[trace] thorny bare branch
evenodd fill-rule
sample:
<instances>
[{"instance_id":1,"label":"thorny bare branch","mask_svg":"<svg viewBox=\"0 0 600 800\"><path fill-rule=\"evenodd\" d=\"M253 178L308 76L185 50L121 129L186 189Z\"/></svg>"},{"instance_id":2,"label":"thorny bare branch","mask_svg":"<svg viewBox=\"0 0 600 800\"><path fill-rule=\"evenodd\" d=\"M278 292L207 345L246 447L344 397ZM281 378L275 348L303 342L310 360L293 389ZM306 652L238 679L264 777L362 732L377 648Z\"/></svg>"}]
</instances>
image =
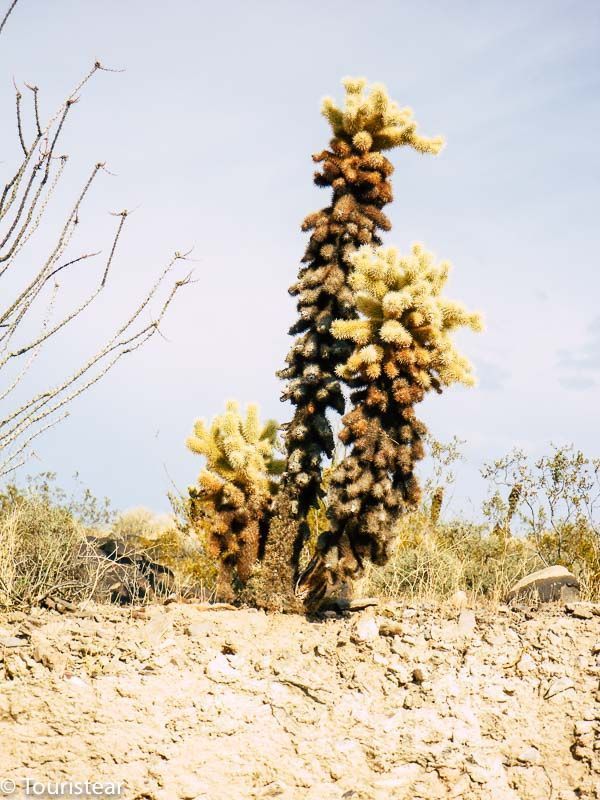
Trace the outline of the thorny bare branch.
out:
<instances>
[{"instance_id":1,"label":"thorny bare branch","mask_svg":"<svg viewBox=\"0 0 600 800\"><path fill-rule=\"evenodd\" d=\"M1 34L10 15L14 9L18 1L19 0L12 0L5 14L0 23L0 34Z\"/></svg>"},{"instance_id":2,"label":"thorny bare branch","mask_svg":"<svg viewBox=\"0 0 600 800\"><path fill-rule=\"evenodd\" d=\"M100 251L66 256L72 236L79 223L84 202L100 170L108 172L103 162L98 162L79 192L49 253L33 270L20 274L22 252L37 230L66 167L68 155L54 155L71 109L79 99L80 92L97 71L120 72L105 67L97 60L65 100L44 124L40 119L38 86L25 84L31 93L34 123L32 132L25 131L22 112L22 93L16 85L16 137L23 154L20 162L0 193L0 280L10 271L13 283L10 291L3 290L4 304L0 308L0 478L27 461L31 441L68 416L67 406L104 376L125 356L135 351L160 331L159 327L178 290L192 282L190 275L175 281L160 304L156 316L145 324L139 320L164 285L176 262L187 259L188 254L176 253L130 315L106 343L85 362L52 386L32 391L14 407L7 407L6 401L31 371L32 366L46 344L83 314L107 286L126 220L130 213L126 210L114 214L118 221L104 265L95 288L75 307L53 319L55 300L60 291L58 276L68 276L70 267L98 256ZM7 372L11 364L26 356L17 375ZM53 284L51 299L43 307L41 303L47 284ZM18 1L14 0L0 24L0 33ZM37 329L23 337L20 325L29 318L27 327Z\"/></svg>"}]
</instances>

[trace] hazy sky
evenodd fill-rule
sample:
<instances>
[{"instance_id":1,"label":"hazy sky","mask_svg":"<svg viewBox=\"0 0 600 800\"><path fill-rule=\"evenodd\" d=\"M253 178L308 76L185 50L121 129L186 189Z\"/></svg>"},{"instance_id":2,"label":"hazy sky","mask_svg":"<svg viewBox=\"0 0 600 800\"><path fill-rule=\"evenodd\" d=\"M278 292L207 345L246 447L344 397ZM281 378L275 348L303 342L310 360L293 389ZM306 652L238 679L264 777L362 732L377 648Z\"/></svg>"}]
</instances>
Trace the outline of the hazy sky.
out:
<instances>
[{"instance_id":1,"label":"hazy sky","mask_svg":"<svg viewBox=\"0 0 600 800\"><path fill-rule=\"evenodd\" d=\"M305 214L328 204L328 193L313 186L311 154L325 147L330 134L318 108L323 95L343 96L339 80L348 73L384 83L399 104L413 106L422 134L444 134L448 148L436 159L404 149L393 152L395 201L388 209L394 227L384 240L406 249L415 239L455 265L447 294L485 312L487 333L460 335L460 345L475 363L481 386L474 390L453 389L422 404L421 415L437 438L464 438L467 460L458 471L457 507L478 508L483 489L477 468L518 444L537 456L555 443L573 442L591 455L600 455L599 165L600 5L596 2L375 2L295 0L208 3L203 0L20 0L0 40L0 180L5 178L15 150L12 79L39 83L44 112L50 112L96 59L126 72L97 75L76 106L62 147L72 155L55 211L67 208L94 161L105 160L115 176L103 176L86 211L72 252L107 248L114 219L106 212L134 207L108 297L42 358L40 380L58 374L71 359L83 358L121 318L174 250L194 247L196 283L187 289L163 327L163 336L127 360L72 408L71 418L41 441L28 471L55 470L67 487L75 470L98 495L108 495L117 507L144 505L165 510L169 476L182 488L193 481L202 464L183 445L194 418L219 412L227 398L259 402L264 415L286 420L291 412L279 403L280 387L274 373L282 364L290 342L285 331L294 318L294 305L286 290L294 280L307 238L298 228ZM80 294L101 268L99 264L64 290Z\"/></svg>"}]
</instances>

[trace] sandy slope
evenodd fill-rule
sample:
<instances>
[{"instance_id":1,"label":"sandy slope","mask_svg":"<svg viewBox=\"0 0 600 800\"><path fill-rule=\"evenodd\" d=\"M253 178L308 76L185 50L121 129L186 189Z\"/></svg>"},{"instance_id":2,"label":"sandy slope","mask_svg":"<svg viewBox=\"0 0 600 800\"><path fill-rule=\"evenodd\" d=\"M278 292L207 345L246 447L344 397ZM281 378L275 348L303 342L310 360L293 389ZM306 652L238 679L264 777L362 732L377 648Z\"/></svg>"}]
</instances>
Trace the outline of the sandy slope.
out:
<instances>
[{"instance_id":1,"label":"sandy slope","mask_svg":"<svg viewBox=\"0 0 600 800\"><path fill-rule=\"evenodd\" d=\"M125 798L302 798L308 800L383 798L547 799L600 798L600 697L599 690L600 615L580 620L558 608L535 611L501 609L468 611L391 605L345 617L311 622L296 616L269 616L257 611L214 611L175 603L138 612L96 606L83 615L44 611L0 617L0 764L0 779L123 781Z\"/></svg>"}]
</instances>

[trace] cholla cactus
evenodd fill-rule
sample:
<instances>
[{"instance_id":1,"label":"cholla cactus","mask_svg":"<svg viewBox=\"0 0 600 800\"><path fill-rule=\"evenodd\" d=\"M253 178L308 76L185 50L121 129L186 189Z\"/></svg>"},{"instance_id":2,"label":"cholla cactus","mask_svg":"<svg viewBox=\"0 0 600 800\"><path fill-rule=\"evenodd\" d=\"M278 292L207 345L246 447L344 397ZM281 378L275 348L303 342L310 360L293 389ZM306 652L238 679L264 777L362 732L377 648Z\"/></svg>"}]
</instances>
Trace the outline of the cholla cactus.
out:
<instances>
[{"instance_id":1,"label":"cholla cactus","mask_svg":"<svg viewBox=\"0 0 600 800\"><path fill-rule=\"evenodd\" d=\"M329 515L331 530L320 539L316 554L301 580L301 591L309 606L319 602L330 587L360 574L365 558L382 565L389 557L394 525L398 516L415 507L420 498L420 489L414 473L415 463L423 457L422 439L427 429L415 416L414 405L422 400L428 390L440 391L453 383L474 384L470 363L453 347L452 334L459 326L481 331L481 317L441 295L449 273L449 263L436 265L430 253L415 244L410 255L402 256L393 248L362 247L350 258L354 268L350 281L361 317L354 320L336 320L331 327L334 337L353 344L353 352L337 372L353 390L351 397L354 407L343 419L342 441L351 448L350 455L333 471L329 494Z\"/></svg>"},{"instance_id":2,"label":"cholla cactus","mask_svg":"<svg viewBox=\"0 0 600 800\"><path fill-rule=\"evenodd\" d=\"M385 88L378 84L368 87L365 79L348 78L343 82L346 92L344 108L339 108L330 97L323 101L322 112L332 127L334 136L328 149L312 157L322 167L315 177L315 184L333 188L331 205L305 218L302 229L313 231L297 281L289 290L298 300L299 319L289 332L297 338L287 358L288 367L277 374L289 382L282 398L297 406L293 421L287 426L286 445L288 456L286 482L297 504L299 514L304 515L317 499L321 482L321 464L323 455L331 456L335 440L326 413L329 407L343 414L345 401L335 368L348 358L352 348L347 341L332 336L331 326L334 319L350 320L356 317L354 295L348 281L352 255L361 244L381 244L376 230L389 230L392 225L381 209L393 199L389 180L394 168L380 151L407 144L420 152L437 153L443 145L442 138L426 139L416 133L417 126L410 109L398 107L389 97Z\"/></svg>"},{"instance_id":3,"label":"cholla cactus","mask_svg":"<svg viewBox=\"0 0 600 800\"><path fill-rule=\"evenodd\" d=\"M202 419L195 422L193 434L187 440L188 449L206 457L206 468L199 474L198 486L189 488L195 522L208 531L210 548L220 561L217 594L222 599L232 599L235 573L242 583L247 581L258 556L262 525L266 522L275 480L284 463L276 458L277 424L270 420L263 426L259 423L258 408L254 405L248 405L245 419L240 413L238 404L232 401L227 403L225 414L216 416L208 428Z\"/></svg>"},{"instance_id":4,"label":"cholla cactus","mask_svg":"<svg viewBox=\"0 0 600 800\"><path fill-rule=\"evenodd\" d=\"M331 410L343 414L345 409L344 395L335 369L350 356L351 343L333 336L331 326L334 319L351 320L357 317L353 291L348 282L352 256L362 244L382 244L377 231L391 229L391 223L381 209L393 199L390 180L394 167L381 151L406 144L421 152L437 153L443 145L442 138L426 139L418 135L411 110L398 108L382 85L367 86L366 80L349 78L343 81L346 93L343 109L328 98L323 101L322 112L332 127L333 133L329 148L312 157L320 167L314 178L316 185L331 188L334 193L328 206L306 217L301 229L312 232L297 281L288 291L297 298L298 320L288 332L296 338L286 360L288 366L277 374L288 382L281 400L290 400L295 407L294 419L286 426L287 463L268 538L263 565L264 585L259 603L271 607L292 609L296 601L292 590L297 578L299 554L309 531L307 516L322 494L322 461L333 454L334 438L327 412ZM273 607L270 603L270 597L280 598Z\"/></svg>"}]
</instances>

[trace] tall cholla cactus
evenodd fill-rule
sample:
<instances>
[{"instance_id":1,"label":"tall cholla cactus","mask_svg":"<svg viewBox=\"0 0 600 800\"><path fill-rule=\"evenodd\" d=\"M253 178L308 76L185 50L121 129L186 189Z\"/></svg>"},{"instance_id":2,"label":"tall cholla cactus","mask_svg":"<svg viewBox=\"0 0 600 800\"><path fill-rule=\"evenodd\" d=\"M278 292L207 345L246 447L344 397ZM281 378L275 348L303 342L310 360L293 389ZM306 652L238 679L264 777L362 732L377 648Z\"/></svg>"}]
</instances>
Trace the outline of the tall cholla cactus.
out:
<instances>
[{"instance_id":1,"label":"tall cholla cactus","mask_svg":"<svg viewBox=\"0 0 600 800\"><path fill-rule=\"evenodd\" d=\"M189 489L193 514L198 524L208 531L210 547L219 561L217 593L220 598L230 600L233 596L233 581L236 574L241 584L247 581L258 556L261 533L261 523L265 522L270 504L274 478L282 471L283 461L276 459L277 423L269 420L263 427L259 421L258 408L254 405L248 405L245 419L241 414L237 402L227 402L225 413L215 417L208 429L203 420L196 420L193 433L186 442L188 448L206 458L206 466L199 475L198 485Z\"/></svg>"},{"instance_id":2,"label":"tall cholla cactus","mask_svg":"<svg viewBox=\"0 0 600 800\"><path fill-rule=\"evenodd\" d=\"M287 464L268 537L262 567L262 587L255 596L258 603L268 607L292 609L297 601L293 592L302 542L308 533L307 516L310 508L316 506L321 490L322 457L333 455L334 437L327 415L329 409L344 413L344 398L336 368L347 360L352 350L351 343L333 336L331 326L334 319L353 320L357 315L353 293L348 281L352 256L362 244L381 245L377 230L390 230L391 223L381 209L393 199L390 178L394 168L381 151L405 145L423 153L437 153L444 146L441 138L426 139L418 135L412 111L393 102L382 85L367 86L366 80L349 78L343 81L346 93L343 108L329 98L323 100L322 111L333 131L330 148L312 157L321 166L315 177L316 185L331 188L333 193L330 205L304 219L302 229L312 232L297 282L290 287L290 293L298 298L299 319L289 331L296 339L286 359L288 366L277 374L288 382L281 400L290 400L295 407L294 418L286 427Z\"/></svg>"},{"instance_id":3,"label":"tall cholla cactus","mask_svg":"<svg viewBox=\"0 0 600 800\"><path fill-rule=\"evenodd\" d=\"M350 320L339 319L332 324L332 333L337 339L351 343L354 351L337 372L353 390L351 398L354 408L343 419L342 441L350 448L350 453L332 474L329 495L330 530L320 538L315 556L302 577L300 591L309 607L319 602L330 588L360 574L365 558L380 566L388 560L395 522L398 516L415 507L420 498L420 489L414 473L415 464L424 454L422 440L427 427L415 417L414 407L431 389L437 392L454 383L475 384L470 363L453 347L452 334L457 328L468 327L478 332L483 327L480 316L441 296L449 271L449 263L435 264L432 255L415 244L410 255L402 256L393 248L363 246L350 257L354 268L350 278L361 318Z\"/></svg>"},{"instance_id":4,"label":"tall cholla cactus","mask_svg":"<svg viewBox=\"0 0 600 800\"><path fill-rule=\"evenodd\" d=\"M347 359L351 349L347 341L332 336L331 325L334 319L349 320L356 317L354 297L347 280L353 254L361 244L380 244L376 229L390 230L390 222L381 209L393 199L389 180L394 168L381 151L406 144L423 153L437 153L444 143L441 138L428 139L418 136L412 110L398 107L381 84L367 88L366 80L349 78L343 82L346 92L344 108L339 108L330 97L323 101L322 112L332 127L334 136L328 149L312 157L323 166L315 176L315 184L334 189L331 205L305 218L302 229L313 231L303 261L307 265L300 270L299 279L289 290L298 300L299 318L289 333L298 336L287 358L288 367L277 374L289 382L282 398L289 399L296 407L294 418L287 428L286 445L288 456L286 483L294 497L300 514L305 514L318 497L323 453L330 457L334 448L334 438L326 413L329 407L343 414L344 400L340 383L335 373L336 367Z\"/></svg>"}]
</instances>

